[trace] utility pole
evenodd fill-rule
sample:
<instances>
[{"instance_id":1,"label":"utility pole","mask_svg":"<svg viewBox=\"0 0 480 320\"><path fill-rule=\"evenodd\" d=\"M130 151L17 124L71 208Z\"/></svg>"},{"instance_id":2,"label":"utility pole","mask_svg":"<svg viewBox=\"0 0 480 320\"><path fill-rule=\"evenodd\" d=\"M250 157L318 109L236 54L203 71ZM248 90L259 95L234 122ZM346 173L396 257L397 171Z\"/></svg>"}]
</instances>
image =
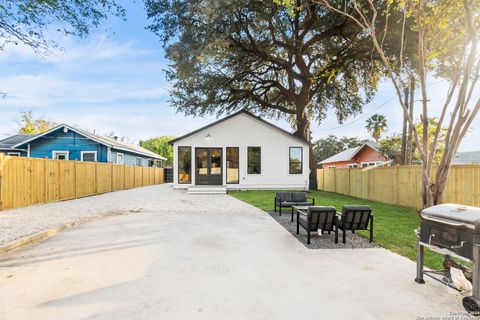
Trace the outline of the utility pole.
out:
<instances>
[{"instance_id":1,"label":"utility pole","mask_svg":"<svg viewBox=\"0 0 480 320\"><path fill-rule=\"evenodd\" d=\"M407 112L409 111L404 111L403 114L402 138L401 149L401 156L400 163L401 165L405 165L407 161L406 153L407 139ZM409 101L409 87L405 87L404 90L404 97L405 101L404 102L408 109Z\"/></svg>"},{"instance_id":2,"label":"utility pole","mask_svg":"<svg viewBox=\"0 0 480 320\"><path fill-rule=\"evenodd\" d=\"M412 164L413 154L412 156L413 148L412 144L413 142L413 125L410 123L408 123L408 134L406 146L406 159L405 163L406 165L410 165ZM413 122L414 112L414 100L415 82L415 78L411 75L410 82L410 94L409 96L410 100L408 109L410 118Z\"/></svg>"}]
</instances>

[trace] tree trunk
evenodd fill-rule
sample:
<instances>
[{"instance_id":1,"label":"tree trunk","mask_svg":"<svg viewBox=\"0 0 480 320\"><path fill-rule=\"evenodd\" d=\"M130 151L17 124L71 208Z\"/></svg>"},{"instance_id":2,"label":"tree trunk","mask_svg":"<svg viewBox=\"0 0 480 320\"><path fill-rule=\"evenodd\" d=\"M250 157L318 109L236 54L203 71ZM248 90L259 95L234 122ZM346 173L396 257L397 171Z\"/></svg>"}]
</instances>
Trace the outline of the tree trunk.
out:
<instances>
[{"instance_id":1,"label":"tree trunk","mask_svg":"<svg viewBox=\"0 0 480 320\"><path fill-rule=\"evenodd\" d=\"M400 164L404 166L407 162L407 156L406 158L407 150L407 116L406 111L404 111L403 115L402 136L401 155ZM408 106L408 103L409 89L407 86L404 91L405 97L405 105Z\"/></svg>"},{"instance_id":2,"label":"tree trunk","mask_svg":"<svg viewBox=\"0 0 480 320\"><path fill-rule=\"evenodd\" d=\"M414 153L413 146L413 127L411 123L408 123L408 133L406 151L406 162L407 166L412 164L413 154ZM410 102L408 106L408 109L410 117L413 121L414 111L414 98L415 84L415 80L413 76L412 76L410 80L410 88L409 92Z\"/></svg>"},{"instance_id":3,"label":"tree trunk","mask_svg":"<svg viewBox=\"0 0 480 320\"><path fill-rule=\"evenodd\" d=\"M304 111L306 107L300 108L297 103L296 124L296 130L294 133L294 135L310 143L309 148L309 166L308 170L310 171L309 175L309 179L308 186L310 190L317 190L317 165L313 148L313 144L311 143L310 130L310 122L307 118Z\"/></svg>"}]
</instances>

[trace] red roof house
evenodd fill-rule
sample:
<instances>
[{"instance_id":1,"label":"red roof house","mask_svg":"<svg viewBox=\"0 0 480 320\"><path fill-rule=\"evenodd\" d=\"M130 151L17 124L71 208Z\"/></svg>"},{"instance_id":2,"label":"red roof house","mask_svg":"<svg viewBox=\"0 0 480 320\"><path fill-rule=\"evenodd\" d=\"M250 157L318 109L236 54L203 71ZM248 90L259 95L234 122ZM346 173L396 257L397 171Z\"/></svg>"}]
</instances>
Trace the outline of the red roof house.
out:
<instances>
[{"instance_id":1,"label":"red roof house","mask_svg":"<svg viewBox=\"0 0 480 320\"><path fill-rule=\"evenodd\" d=\"M378 152L377 145L373 142L368 142L360 146L348 149L341 152L320 162L324 169L329 168L359 168L373 166L375 166L386 163L389 160Z\"/></svg>"}]
</instances>

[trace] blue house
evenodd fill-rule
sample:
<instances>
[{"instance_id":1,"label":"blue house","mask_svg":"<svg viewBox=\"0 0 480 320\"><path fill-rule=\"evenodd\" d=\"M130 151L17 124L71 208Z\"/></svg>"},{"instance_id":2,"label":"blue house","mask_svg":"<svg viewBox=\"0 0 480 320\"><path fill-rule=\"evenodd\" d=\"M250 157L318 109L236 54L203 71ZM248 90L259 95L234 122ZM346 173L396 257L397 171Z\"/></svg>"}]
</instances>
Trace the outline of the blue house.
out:
<instances>
[{"instance_id":1,"label":"blue house","mask_svg":"<svg viewBox=\"0 0 480 320\"><path fill-rule=\"evenodd\" d=\"M44 158L64 160L90 161L97 162L113 163L149 167L161 167L165 158L151 151L134 144L123 142L116 138L109 138L95 134L63 124L42 133L34 135L28 134L19 134L0 140L0 152L12 156L19 156L37 158Z\"/></svg>"}]
</instances>

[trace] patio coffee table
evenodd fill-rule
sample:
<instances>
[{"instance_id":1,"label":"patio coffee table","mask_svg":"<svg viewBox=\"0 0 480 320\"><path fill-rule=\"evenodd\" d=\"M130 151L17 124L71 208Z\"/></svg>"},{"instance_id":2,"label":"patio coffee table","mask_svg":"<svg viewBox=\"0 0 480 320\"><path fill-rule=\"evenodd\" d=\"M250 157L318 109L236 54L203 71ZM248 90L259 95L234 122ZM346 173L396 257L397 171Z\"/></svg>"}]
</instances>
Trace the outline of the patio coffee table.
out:
<instances>
[{"instance_id":1,"label":"patio coffee table","mask_svg":"<svg viewBox=\"0 0 480 320\"><path fill-rule=\"evenodd\" d=\"M291 222L295 221L294 220L294 211L296 212L297 218L297 222L300 214L307 216L307 211L309 206L292 206L291 218Z\"/></svg>"}]
</instances>

